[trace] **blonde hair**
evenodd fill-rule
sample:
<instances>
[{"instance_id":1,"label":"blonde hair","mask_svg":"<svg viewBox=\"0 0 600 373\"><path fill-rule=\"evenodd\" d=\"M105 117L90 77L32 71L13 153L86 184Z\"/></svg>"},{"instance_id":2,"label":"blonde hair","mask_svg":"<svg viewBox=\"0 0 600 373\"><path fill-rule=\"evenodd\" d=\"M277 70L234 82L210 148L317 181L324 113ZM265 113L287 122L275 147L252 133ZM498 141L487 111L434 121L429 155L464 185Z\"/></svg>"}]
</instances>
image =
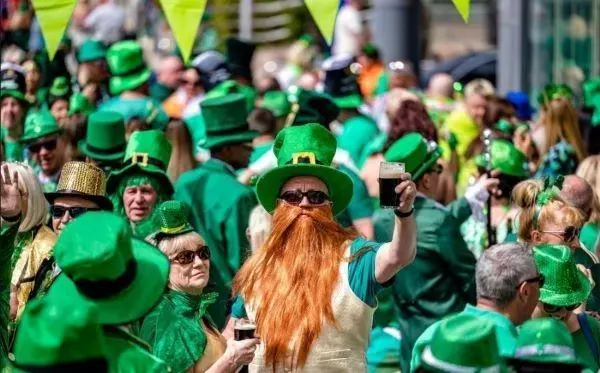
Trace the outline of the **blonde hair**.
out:
<instances>
[{"instance_id":1,"label":"blonde hair","mask_svg":"<svg viewBox=\"0 0 600 373\"><path fill-rule=\"evenodd\" d=\"M272 229L272 217L261 205L257 205L250 213L248 231L250 246L253 253L262 246L267 239Z\"/></svg>"},{"instance_id":2,"label":"blonde hair","mask_svg":"<svg viewBox=\"0 0 600 373\"><path fill-rule=\"evenodd\" d=\"M545 205L541 206L536 203L538 196L543 190L544 186L542 181L538 180L526 180L517 184L512 193L513 202L520 208L518 218L519 225L518 234L520 239L525 242L532 242L532 232L549 224L554 224L568 226L582 227L585 221L583 214L578 208L571 206L561 198L558 194L554 196Z\"/></svg>"},{"instance_id":3,"label":"blonde hair","mask_svg":"<svg viewBox=\"0 0 600 373\"><path fill-rule=\"evenodd\" d=\"M26 199L26 206L22 207L25 212L18 230L20 232L27 232L44 223L48 212L48 204L45 198L43 190L32 168L28 165L24 163L10 162L2 163L8 166L8 173L12 176L15 171L18 175L18 187L20 192Z\"/></svg>"},{"instance_id":4,"label":"blonde hair","mask_svg":"<svg viewBox=\"0 0 600 373\"><path fill-rule=\"evenodd\" d=\"M546 136L544 147L540 150L542 154L547 153L550 148L562 140L568 142L575 150L579 162L581 162L587 155L580 132L579 125L578 116L575 108L568 98L558 97L543 105L540 118L541 123L544 125Z\"/></svg>"},{"instance_id":5,"label":"blonde hair","mask_svg":"<svg viewBox=\"0 0 600 373\"><path fill-rule=\"evenodd\" d=\"M600 155L594 155L588 157L583 160L576 171L576 175L587 181L592 187L594 191L594 199L590 221L595 222L600 221Z\"/></svg>"},{"instance_id":6,"label":"blonde hair","mask_svg":"<svg viewBox=\"0 0 600 373\"><path fill-rule=\"evenodd\" d=\"M158 247L166 256L170 258L178 254L183 251L188 250L193 250L200 246L205 245L205 241L198 233L194 232L189 232L184 234L172 236L168 236L162 239L158 243ZM155 239L153 243L156 244L156 240Z\"/></svg>"},{"instance_id":7,"label":"blonde hair","mask_svg":"<svg viewBox=\"0 0 600 373\"><path fill-rule=\"evenodd\" d=\"M487 97L495 95L496 91L494 85L489 81L485 79L476 79L471 81L465 86L464 91L465 98L472 96L477 94L482 96Z\"/></svg>"},{"instance_id":8,"label":"blonde hair","mask_svg":"<svg viewBox=\"0 0 600 373\"><path fill-rule=\"evenodd\" d=\"M420 102L419 97L413 93L405 89L401 88L394 88L386 95L385 100L385 105L386 111L388 118L393 119L396 115L401 105L405 101L410 100Z\"/></svg>"}]
</instances>

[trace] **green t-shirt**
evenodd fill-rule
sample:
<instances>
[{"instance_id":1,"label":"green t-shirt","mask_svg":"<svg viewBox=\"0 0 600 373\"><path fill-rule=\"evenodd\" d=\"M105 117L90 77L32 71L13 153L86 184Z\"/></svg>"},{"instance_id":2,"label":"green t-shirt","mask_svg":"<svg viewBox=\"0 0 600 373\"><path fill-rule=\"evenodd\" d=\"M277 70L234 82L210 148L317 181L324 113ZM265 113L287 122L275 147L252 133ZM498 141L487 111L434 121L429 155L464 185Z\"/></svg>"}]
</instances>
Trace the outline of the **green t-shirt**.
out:
<instances>
[{"instance_id":1,"label":"green t-shirt","mask_svg":"<svg viewBox=\"0 0 600 373\"><path fill-rule=\"evenodd\" d=\"M3 144L4 157L6 161L15 162L23 162L25 158L25 147L18 141L11 141L6 138L6 129L1 127L0 132L0 138Z\"/></svg>"},{"instance_id":2,"label":"green t-shirt","mask_svg":"<svg viewBox=\"0 0 600 373\"><path fill-rule=\"evenodd\" d=\"M383 244L370 241L360 237L352 242L350 249L350 256L354 255L360 250L369 246L370 249L356 259L348 264L348 279L350 287L356 296L367 305L374 307L377 305L377 296L386 286L393 284L393 279L384 284L379 284L376 279L375 274L375 265L376 253ZM247 316L243 300L241 296L237 296L232 307L232 317L237 318L243 318Z\"/></svg>"},{"instance_id":3,"label":"green t-shirt","mask_svg":"<svg viewBox=\"0 0 600 373\"><path fill-rule=\"evenodd\" d=\"M159 129L164 130L169 122L169 118L162 108L161 103L149 97L145 97L133 99L123 99L120 97L113 97L102 104L99 108L99 110L108 110L118 112L125 118L125 122L127 122L133 118L138 118L145 121L154 129Z\"/></svg>"},{"instance_id":4,"label":"green t-shirt","mask_svg":"<svg viewBox=\"0 0 600 373\"><path fill-rule=\"evenodd\" d=\"M359 164L365 148L379 134L379 130L375 121L368 117L363 115L359 115L349 119L343 123L343 128L341 133L337 137L338 147L347 151L355 164Z\"/></svg>"},{"instance_id":5,"label":"green t-shirt","mask_svg":"<svg viewBox=\"0 0 600 373\"><path fill-rule=\"evenodd\" d=\"M598 360L594 358L592 351L589 346L581 329L572 334L575 352L577 359L587 366L587 368L592 369L593 372L597 372L600 368ZM586 315L586 319L597 346L600 348L600 321L592 317Z\"/></svg>"}]
</instances>

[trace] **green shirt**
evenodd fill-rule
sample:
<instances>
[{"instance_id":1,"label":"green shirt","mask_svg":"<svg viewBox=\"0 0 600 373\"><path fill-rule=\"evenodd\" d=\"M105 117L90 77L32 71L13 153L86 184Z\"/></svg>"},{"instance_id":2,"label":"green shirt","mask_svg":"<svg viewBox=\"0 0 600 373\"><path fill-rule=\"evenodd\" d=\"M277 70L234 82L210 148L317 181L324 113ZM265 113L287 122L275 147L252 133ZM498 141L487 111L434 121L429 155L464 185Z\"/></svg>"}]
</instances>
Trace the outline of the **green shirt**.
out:
<instances>
[{"instance_id":1,"label":"green shirt","mask_svg":"<svg viewBox=\"0 0 600 373\"><path fill-rule=\"evenodd\" d=\"M9 348L8 334L9 316L9 311L10 305L9 300L11 276L12 269L11 264L11 259L14 248L14 241L17 234L20 221L9 223L3 221L0 234L0 368L4 367L7 363L7 359Z\"/></svg>"},{"instance_id":2,"label":"green shirt","mask_svg":"<svg viewBox=\"0 0 600 373\"><path fill-rule=\"evenodd\" d=\"M124 327L104 326L104 334L106 338L106 345L108 350L109 370L112 373L147 372L150 373L163 373L171 371L166 363L153 355L149 351L149 347L146 343L132 335Z\"/></svg>"},{"instance_id":3,"label":"green shirt","mask_svg":"<svg viewBox=\"0 0 600 373\"><path fill-rule=\"evenodd\" d=\"M113 97L102 104L99 108L99 110L108 110L120 113L125 119L126 123L133 118L138 118L146 122L154 129L166 129L169 119L167 115L162 108L161 103L149 97L144 97L132 99L123 99L120 97Z\"/></svg>"},{"instance_id":4,"label":"green shirt","mask_svg":"<svg viewBox=\"0 0 600 373\"><path fill-rule=\"evenodd\" d=\"M25 148L21 142L17 141L12 141L7 138L6 129L4 128L0 128L0 137L3 144L3 148L5 160L11 162L23 162L25 158Z\"/></svg>"},{"instance_id":5,"label":"green shirt","mask_svg":"<svg viewBox=\"0 0 600 373\"><path fill-rule=\"evenodd\" d=\"M516 328L509 318L497 312L467 305L462 313L473 315L490 321L495 325L496 337L500 355L503 357L512 357L515 351L518 333ZM410 368L410 372L415 372L421 363L421 356L426 346L429 345L440 322L438 321L425 330L425 331L417 340L413 349Z\"/></svg>"},{"instance_id":6,"label":"green shirt","mask_svg":"<svg viewBox=\"0 0 600 373\"><path fill-rule=\"evenodd\" d=\"M342 132L337 137L338 147L347 151L355 164L359 164L363 153L363 151L368 144L375 139L379 132L376 122L370 118L363 115L359 115L349 119L343 123Z\"/></svg>"},{"instance_id":7,"label":"green shirt","mask_svg":"<svg viewBox=\"0 0 600 373\"><path fill-rule=\"evenodd\" d=\"M586 249L592 252L597 251L600 247L599 248L600 242L600 222L592 223L588 221L582 228L580 235L580 242L584 245Z\"/></svg>"},{"instance_id":8,"label":"green shirt","mask_svg":"<svg viewBox=\"0 0 600 373\"><path fill-rule=\"evenodd\" d=\"M249 163L251 164L257 161L258 160L265 154L272 149L272 148L274 141L269 141L269 142L256 146L251 153Z\"/></svg>"},{"instance_id":9,"label":"green shirt","mask_svg":"<svg viewBox=\"0 0 600 373\"><path fill-rule=\"evenodd\" d=\"M592 351L589 346L581 329L580 329L572 334L576 358L594 372L596 372L600 369L600 365L598 364L598 360L594 358ZM597 345L600 349L600 321L592 317L586 315L586 319Z\"/></svg>"}]
</instances>

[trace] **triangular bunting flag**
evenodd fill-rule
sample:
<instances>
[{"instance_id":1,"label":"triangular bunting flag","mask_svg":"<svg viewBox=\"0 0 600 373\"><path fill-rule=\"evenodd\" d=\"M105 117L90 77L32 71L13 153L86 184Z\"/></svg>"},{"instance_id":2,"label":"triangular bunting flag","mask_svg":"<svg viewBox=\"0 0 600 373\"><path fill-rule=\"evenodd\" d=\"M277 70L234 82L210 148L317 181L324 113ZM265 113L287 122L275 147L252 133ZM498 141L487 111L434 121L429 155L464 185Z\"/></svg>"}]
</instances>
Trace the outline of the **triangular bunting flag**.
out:
<instances>
[{"instance_id":1,"label":"triangular bunting flag","mask_svg":"<svg viewBox=\"0 0 600 373\"><path fill-rule=\"evenodd\" d=\"M32 0L32 4L44 38L46 47L50 60L53 59L69 22L75 5L78 0Z\"/></svg>"},{"instance_id":2,"label":"triangular bunting flag","mask_svg":"<svg viewBox=\"0 0 600 373\"><path fill-rule=\"evenodd\" d=\"M452 0L459 13L463 19L465 23L469 23L470 11L470 0Z\"/></svg>"},{"instance_id":3,"label":"triangular bunting flag","mask_svg":"<svg viewBox=\"0 0 600 373\"><path fill-rule=\"evenodd\" d=\"M178 45L185 63L189 61L200 24L206 6L207 0L159 0Z\"/></svg>"},{"instance_id":4,"label":"triangular bunting flag","mask_svg":"<svg viewBox=\"0 0 600 373\"><path fill-rule=\"evenodd\" d=\"M307 7L328 45L332 44L335 24L340 2L339 0L304 0Z\"/></svg>"}]
</instances>

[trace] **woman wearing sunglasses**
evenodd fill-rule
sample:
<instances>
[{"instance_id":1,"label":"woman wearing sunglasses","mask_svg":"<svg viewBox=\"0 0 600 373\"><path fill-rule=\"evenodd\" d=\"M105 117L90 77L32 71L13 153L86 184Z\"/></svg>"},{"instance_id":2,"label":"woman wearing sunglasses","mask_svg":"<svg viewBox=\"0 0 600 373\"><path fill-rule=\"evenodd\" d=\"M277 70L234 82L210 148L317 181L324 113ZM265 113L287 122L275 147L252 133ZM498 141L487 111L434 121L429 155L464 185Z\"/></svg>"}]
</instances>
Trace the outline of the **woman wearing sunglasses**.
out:
<instances>
[{"instance_id":1,"label":"woman wearing sunglasses","mask_svg":"<svg viewBox=\"0 0 600 373\"><path fill-rule=\"evenodd\" d=\"M590 295L593 285L587 277L578 269L573 257L572 249L564 245L543 244L535 247L533 252L535 261L539 271L544 277L540 292L539 302L531 317L536 318L550 317L564 322L573 338L575 353L578 360L583 363L590 369L595 372L600 369L600 322L582 311L580 306L584 305Z\"/></svg>"},{"instance_id":2,"label":"woman wearing sunglasses","mask_svg":"<svg viewBox=\"0 0 600 373\"><path fill-rule=\"evenodd\" d=\"M153 354L164 360L175 372L235 372L238 368L251 362L254 357L254 352L259 341L255 339L226 342L214 325L206 312L208 307L217 300L217 294L204 292L209 281L210 267L210 250L201 236L195 232L186 219L186 205L178 201L166 201L158 207L155 217L159 231L151 235L148 240L157 246L169 258L170 266L168 289L159 303L141 322L139 336L150 344Z\"/></svg>"}]
</instances>

